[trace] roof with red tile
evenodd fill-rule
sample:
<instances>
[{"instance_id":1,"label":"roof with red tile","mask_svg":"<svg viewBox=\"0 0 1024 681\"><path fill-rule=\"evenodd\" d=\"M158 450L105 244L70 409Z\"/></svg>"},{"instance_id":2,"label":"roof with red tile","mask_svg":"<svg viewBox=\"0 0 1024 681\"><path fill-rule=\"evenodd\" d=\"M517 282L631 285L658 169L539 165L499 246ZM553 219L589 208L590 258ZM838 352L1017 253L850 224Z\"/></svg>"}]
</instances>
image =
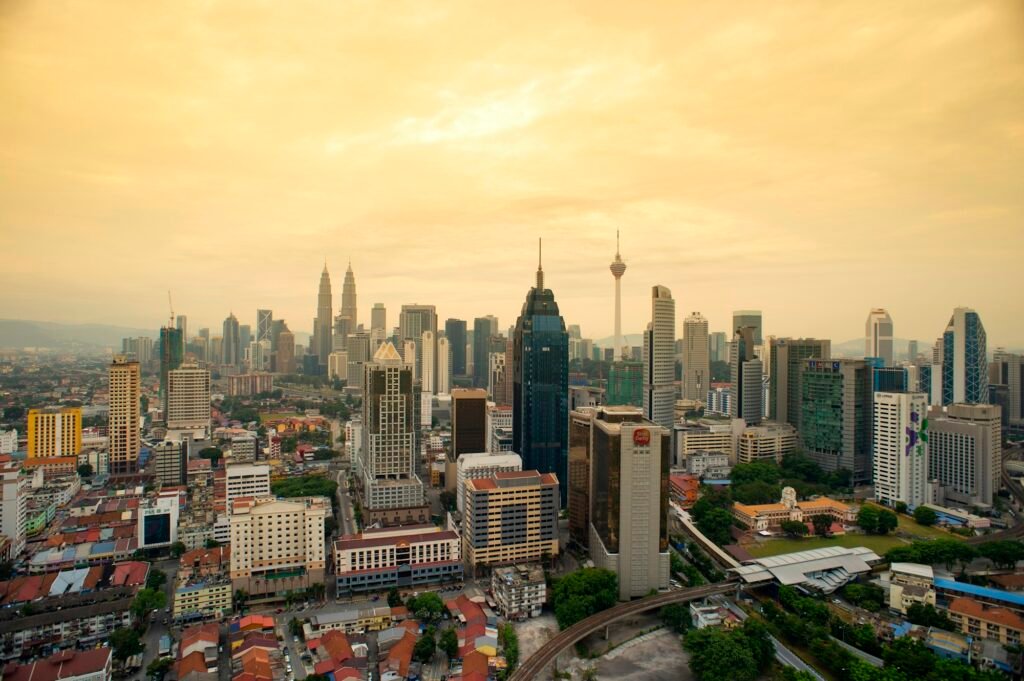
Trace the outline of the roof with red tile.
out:
<instances>
[{"instance_id":1,"label":"roof with red tile","mask_svg":"<svg viewBox=\"0 0 1024 681\"><path fill-rule=\"evenodd\" d=\"M949 608L950 612L957 613L1019 631L1024 631L1024 618L1012 611L1002 607L987 607L974 599L963 597L952 599Z\"/></svg>"},{"instance_id":2,"label":"roof with red tile","mask_svg":"<svg viewBox=\"0 0 1024 681\"><path fill-rule=\"evenodd\" d=\"M340 664L354 657L354 654L350 644L345 634L337 630L331 630L323 635L320 639L321 646L333 661Z\"/></svg>"},{"instance_id":3,"label":"roof with red tile","mask_svg":"<svg viewBox=\"0 0 1024 681\"><path fill-rule=\"evenodd\" d=\"M3 668L2 676L5 681L55 681L100 672L111 663L111 648L102 648L79 651L70 650L57 653L45 659L22 665L11 663Z\"/></svg>"},{"instance_id":4,"label":"roof with red tile","mask_svg":"<svg viewBox=\"0 0 1024 681\"><path fill-rule=\"evenodd\" d=\"M463 657L463 674L483 674L485 677L488 673L488 657L481 652L473 651Z\"/></svg>"},{"instance_id":5,"label":"roof with red tile","mask_svg":"<svg viewBox=\"0 0 1024 681\"><path fill-rule=\"evenodd\" d=\"M381 671L385 671L389 670L397 672L400 677L404 678L408 676L408 671L417 638L417 635L408 630L404 637L392 647L388 654L386 659L380 663L379 667Z\"/></svg>"},{"instance_id":6,"label":"roof with red tile","mask_svg":"<svg viewBox=\"0 0 1024 681\"><path fill-rule=\"evenodd\" d=\"M149 563L138 561L128 561L115 564L114 569L114 573L111 577L111 586L133 586L145 584L150 567Z\"/></svg>"},{"instance_id":7,"label":"roof with red tile","mask_svg":"<svg viewBox=\"0 0 1024 681\"><path fill-rule=\"evenodd\" d=\"M177 677L180 679L190 673L198 672L205 674L208 670L203 650L197 650L192 652L180 659L175 664Z\"/></svg>"}]
</instances>

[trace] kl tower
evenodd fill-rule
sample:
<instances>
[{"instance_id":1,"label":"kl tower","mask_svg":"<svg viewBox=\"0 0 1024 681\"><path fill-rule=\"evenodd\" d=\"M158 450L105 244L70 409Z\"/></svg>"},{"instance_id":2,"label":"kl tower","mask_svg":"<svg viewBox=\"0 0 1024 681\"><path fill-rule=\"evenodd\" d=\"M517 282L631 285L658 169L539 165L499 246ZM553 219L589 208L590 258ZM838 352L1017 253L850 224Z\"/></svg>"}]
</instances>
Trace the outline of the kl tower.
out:
<instances>
[{"instance_id":1,"label":"kl tower","mask_svg":"<svg viewBox=\"0 0 1024 681\"><path fill-rule=\"evenodd\" d=\"M615 258L611 264L610 269L615 279L615 306L614 329L614 352L613 359L616 361L621 358L623 347L621 331L621 279L626 269L626 265L621 258L619 251L619 233L617 229L616 236L616 251Z\"/></svg>"}]
</instances>

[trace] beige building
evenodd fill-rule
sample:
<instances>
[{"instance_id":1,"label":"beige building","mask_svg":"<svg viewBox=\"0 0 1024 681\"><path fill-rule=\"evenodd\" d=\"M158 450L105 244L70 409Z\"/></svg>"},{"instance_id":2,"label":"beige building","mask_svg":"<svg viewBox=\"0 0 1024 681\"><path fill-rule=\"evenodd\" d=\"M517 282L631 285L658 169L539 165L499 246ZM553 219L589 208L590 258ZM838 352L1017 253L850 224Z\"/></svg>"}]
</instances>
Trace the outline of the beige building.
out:
<instances>
[{"instance_id":1,"label":"beige building","mask_svg":"<svg viewBox=\"0 0 1024 681\"><path fill-rule=\"evenodd\" d=\"M707 401L707 392L710 386L710 352L708 332L708 321L698 312L694 312L683 321L683 391L682 395L685 400L695 400L703 403Z\"/></svg>"},{"instance_id":2,"label":"beige building","mask_svg":"<svg viewBox=\"0 0 1024 681\"><path fill-rule=\"evenodd\" d=\"M0 459L0 534L9 537L12 543L11 556L15 558L24 550L26 543L27 505L31 490L31 481L29 477L20 475L21 463L11 459L10 455L2 455Z\"/></svg>"},{"instance_id":3,"label":"beige building","mask_svg":"<svg viewBox=\"0 0 1024 681\"><path fill-rule=\"evenodd\" d=\"M675 446L673 466L685 469L686 459L690 454L698 452L720 452L728 455L730 463L735 463L734 437L730 422L716 422L702 419L698 424L687 423L674 426Z\"/></svg>"},{"instance_id":4,"label":"beige building","mask_svg":"<svg viewBox=\"0 0 1024 681\"><path fill-rule=\"evenodd\" d=\"M940 497L934 500L941 505L991 506L994 495L999 491L1002 466L1001 413L999 406L979 404L952 404L945 408L935 407L929 412L928 427L928 480L939 480Z\"/></svg>"},{"instance_id":5,"label":"beige building","mask_svg":"<svg viewBox=\"0 0 1024 681\"><path fill-rule=\"evenodd\" d=\"M204 439L209 435L211 419L210 394L210 372L206 369L201 368L195 363L184 363L179 368L168 371L167 411L166 420L169 439L178 440L187 435L194 439Z\"/></svg>"},{"instance_id":6,"label":"beige building","mask_svg":"<svg viewBox=\"0 0 1024 681\"><path fill-rule=\"evenodd\" d=\"M324 522L331 510L331 502L325 497L307 497L286 499L265 498L236 498L229 517L231 542L230 575L234 590L243 589L255 598L266 597L272 598L290 591L305 589L315 583L323 583L326 564Z\"/></svg>"},{"instance_id":7,"label":"beige building","mask_svg":"<svg viewBox=\"0 0 1024 681\"><path fill-rule=\"evenodd\" d=\"M140 370L139 363L120 356L115 356L109 368L109 406L108 431L110 455L109 460L110 474L115 475L136 473L140 446L139 420L140 398Z\"/></svg>"},{"instance_id":8,"label":"beige building","mask_svg":"<svg viewBox=\"0 0 1024 681\"><path fill-rule=\"evenodd\" d=\"M856 509L841 502L825 497L804 501L797 501L795 491L791 486L782 489L782 497L779 503L771 504L749 505L734 502L732 512L737 521L749 529L759 531L776 529L785 521L810 522L814 516L828 515L833 522L842 526L853 524L856 520Z\"/></svg>"},{"instance_id":9,"label":"beige building","mask_svg":"<svg viewBox=\"0 0 1024 681\"><path fill-rule=\"evenodd\" d=\"M783 456L796 450L797 446L797 431L792 425L785 423L762 422L762 425L742 427L737 434L735 444L738 463L749 463L763 461L780 463Z\"/></svg>"},{"instance_id":10,"label":"beige building","mask_svg":"<svg viewBox=\"0 0 1024 681\"><path fill-rule=\"evenodd\" d=\"M961 597L952 600L948 607L948 616L963 634L976 638L992 639L1006 646L1020 645L1024 631L1024 618L1014 611L999 607L989 607L971 598Z\"/></svg>"},{"instance_id":11,"label":"beige building","mask_svg":"<svg viewBox=\"0 0 1024 681\"><path fill-rule=\"evenodd\" d=\"M532 470L517 472L499 472L488 478L467 480L465 484L466 492L466 507L462 527L463 559L474 568L478 565L496 565L535 561L547 556L556 556L559 550L558 527L559 497L559 481L554 474Z\"/></svg>"},{"instance_id":12,"label":"beige building","mask_svg":"<svg viewBox=\"0 0 1024 681\"><path fill-rule=\"evenodd\" d=\"M889 607L905 614L910 606L916 604L936 606L936 593L934 589L934 574L931 566L913 563L893 562L890 567Z\"/></svg>"},{"instance_id":13,"label":"beige building","mask_svg":"<svg viewBox=\"0 0 1024 681\"><path fill-rule=\"evenodd\" d=\"M547 587L543 568L538 565L518 565L497 568L491 572L491 590L499 611L507 620L523 620L541 615L546 599Z\"/></svg>"},{"instance_id":14,"label":"beige building","mask_svg":"<svg viewBox=\"0 0 1024 681\"><path fill-rule=\"evenodd\" d=\"M334 558L338 594L358 591L381 590L393 587L417 587L424 584L462 580L461 546L459 537L454 531L444 530L431 524L389 528L368 529L356 536L347 536L334 542Z\"/></svg>"},{"instance_id":15,"label":"beige building","mask_svg":"<svg viewBox=\"0 0 1024 681\"><path fill-rule=\"evenodd\" d=\"M271 495L270 482L270 466L266 464L227 464L225 471L225 507L229 516L232 510L233 500L241 498L259 498Z\"/></svg>"}]
</instances>

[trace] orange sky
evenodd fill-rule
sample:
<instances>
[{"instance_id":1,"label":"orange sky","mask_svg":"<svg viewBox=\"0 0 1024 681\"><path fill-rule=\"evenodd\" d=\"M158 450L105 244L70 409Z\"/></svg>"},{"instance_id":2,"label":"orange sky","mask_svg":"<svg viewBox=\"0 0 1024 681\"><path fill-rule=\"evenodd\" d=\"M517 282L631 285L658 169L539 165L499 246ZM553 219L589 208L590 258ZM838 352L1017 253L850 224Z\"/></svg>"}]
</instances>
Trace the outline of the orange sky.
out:
<instances>
[{"instance_id":1,"label":"orange sky","mask_svg":"<svg viewBox=\"0 0 1024 681\"><path fill-rule=\"evenodd\" d=\"M362 322L375 301L387 304L391 325L401 303L435 303L441 318L498 314L502 328L512 323L535 272L536 238L545 237L545 276L569 321L597 339L611 333L613 231L623 231L623 331L638 332L649 318L649 286L666 284L678 301L677 319L697 309L724 331L733 308L762 308L766 334L859 337L870 306L888 306L900 338L935 339L956 304L978 309L994 344L1024 345L1024 5L1016 1L711 3L230 1L3 0L0 9L0 231L3 236L0 317L156 326L165 320L167 288L192 327L218 327L230 309L253 325L256 307L270 307L296 331L310 331L320 268L327 257L340 306L341 278L349 257L356 271Z\"/></svg>"}]
</instances>

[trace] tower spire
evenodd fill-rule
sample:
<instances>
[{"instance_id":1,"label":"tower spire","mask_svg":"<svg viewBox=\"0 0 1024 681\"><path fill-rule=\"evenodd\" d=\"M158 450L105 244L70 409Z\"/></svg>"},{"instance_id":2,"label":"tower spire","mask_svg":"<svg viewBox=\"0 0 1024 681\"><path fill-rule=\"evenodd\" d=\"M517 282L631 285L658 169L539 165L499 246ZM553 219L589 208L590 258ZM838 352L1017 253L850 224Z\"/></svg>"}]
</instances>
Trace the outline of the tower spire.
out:
<instances>
[{"instance_id":1,"label":"tower spire","mask_svg":"<svg viewBox=\"0 0 1024 681\"><path fill-rule=\"evenodd\" d=\"M620 258L619 237L619 231L617 228L616 235L616 259Z\"/></svg>"},{"instance_id":2,"label":"tower spire","mask_svg":"<svg viewBox=\"0 0 1024 681\"><path fill-rule=\"evenodd\" d=\"M542 265L542 239L538 238L538 259L537 282L536 288L541 292L544 288L544 283Z\"/></svg>"}]
</instances>

